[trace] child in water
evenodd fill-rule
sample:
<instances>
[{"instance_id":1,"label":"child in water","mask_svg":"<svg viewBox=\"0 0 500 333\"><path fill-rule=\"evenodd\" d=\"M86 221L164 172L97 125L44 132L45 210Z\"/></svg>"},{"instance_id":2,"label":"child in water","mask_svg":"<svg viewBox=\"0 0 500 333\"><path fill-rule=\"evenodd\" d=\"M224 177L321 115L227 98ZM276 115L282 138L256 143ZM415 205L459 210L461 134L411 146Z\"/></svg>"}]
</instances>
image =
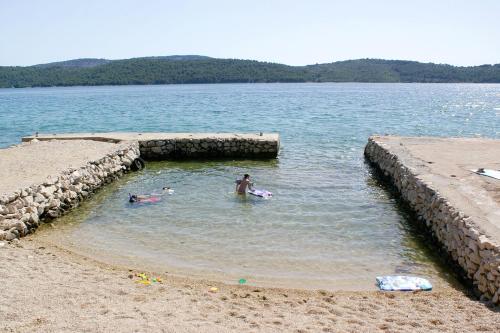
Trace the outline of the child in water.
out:
<instances>
[{"instance_id":1,"label":"child in water","mask_svg":"<svg viewBox=\"0 0 500 333\"><path fill-rule=\"evenodd\" d=\"M244 179L238 180L236 182L236 189L235 189L238 194L246 194L247 186L248 188L248 189L252 190L252 186L253 184L251 183L249 174L245 174L243 178Z\"/></svg>"},{"instance_id":2,"label":"child in water","mask_svg":"<svg viewBox=\"0 0 500 333\"><path fill-rule=\"evenodd\" d=\"M132 194L132 196L129 192L129 201L130 203L139 202L143 201L149 198L149 196L141 195Z\"/></svg>"},{"instance_id":3,"label":"child in water","mask_svg":"<svg viewBox=\"0 0 500 333\"><path fill-rule=\"evenodd\" d=\"M174 190L169 187L163 187L163 191L169 194L173 194L174 192Z\"/></svg>"},{"instance_id":4,"label":"child in water","mask_svg":"<svg viewBox=\"0 0 500 333\"><path fill-rule=\"evenodd\" d=\"M160 197L166 193L169 194L173 194L174 190L169 187L163 187L162 190L163 192L159 194L153 193L149 195L144 195L130 194L129 192L129 201L130 203L141 202L155 202L160 201Z\"/></svg>"}]
</instances>

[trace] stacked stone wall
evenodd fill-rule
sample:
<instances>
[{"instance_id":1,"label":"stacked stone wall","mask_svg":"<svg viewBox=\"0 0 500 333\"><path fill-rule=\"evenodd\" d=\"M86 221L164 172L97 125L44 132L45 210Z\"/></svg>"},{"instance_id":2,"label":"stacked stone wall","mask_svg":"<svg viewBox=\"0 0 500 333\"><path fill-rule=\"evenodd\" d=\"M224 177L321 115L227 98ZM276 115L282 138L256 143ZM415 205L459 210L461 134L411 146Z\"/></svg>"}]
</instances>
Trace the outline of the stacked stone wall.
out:
<instances>
[{"instance_id":1,"label":"stacked stone wall","mask_svg":"<svg viewBox=\"0 0 500 333\"><path fill-rule=\"evenodd\" d=\"M20 189L9 195L0 197L0 240L6 240L10 241L33 232L39 225L41 220L54 218L79 205L79 202L90 196L98 189L128 171L133 160L139 156L139 145L136 141L118 144L117 150L96 161L90 161L83 167L76 169L70 169L56 176L48 178L45 182Z\"/></svg>"},{"instance_id":2,"label":"stacked stone wall","mask_svg":"<svg viewBox=\"0 0 500 333\"><path fill-rule=\"evenodd\" d=\"M433 187L431 183L427 183L418 177L416 173L402 163L396 154L391 153L388 147L372 138L370 138L365 148L365 155L395 186L399 191L402 197L417 214L419 223L424 223L428 229L456 264L462 269L465 276L470 279L483 298L490 299L495 303L499 304L500 288L500 246L486 235L480 231L473 219L455 207Z\"/></svg>"},{"instance_id":3,"label":"stacked stone wall","mask_svg":"<svg viewBox=\"0 0 500 333\"><path fill-rule=\"evenodd\" d=\"M181 159L214 158L275 158L279 150L279 141L271 140L264 140L244 138L209 138L195 139L181 138L177 139L151 140L139 141L140 145L141 157L148 160Z\"/></svg>"}]
</instances>

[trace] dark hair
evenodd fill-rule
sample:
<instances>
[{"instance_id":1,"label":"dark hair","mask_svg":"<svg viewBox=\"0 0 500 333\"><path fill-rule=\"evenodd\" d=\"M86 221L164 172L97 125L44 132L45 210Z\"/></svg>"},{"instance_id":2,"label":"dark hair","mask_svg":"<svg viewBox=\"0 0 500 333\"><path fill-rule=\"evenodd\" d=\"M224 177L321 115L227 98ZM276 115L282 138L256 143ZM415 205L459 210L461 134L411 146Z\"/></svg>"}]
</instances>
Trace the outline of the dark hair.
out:
<instances>
[{"instance_id":1,"label":"dark hair","mask_svg":"<svg viewBox=\"0 0 500 333\"><path fill-rule=\"evenodd\" d=\"M137 199L137 195L130 195L129 193L129 202L132 202L130 203L136 202L138 198Z\"/></svg>"},{"instance_id":2,"label":"dark hair","mask_svg":"<svg viewBox=\"0 0 500 333\"><path fill-rule=\"evenodd\" d=\"M249 174L245 174L244 177L244 179L246 179L250 177L250 175Z\"/></svg>"}]
</instances>

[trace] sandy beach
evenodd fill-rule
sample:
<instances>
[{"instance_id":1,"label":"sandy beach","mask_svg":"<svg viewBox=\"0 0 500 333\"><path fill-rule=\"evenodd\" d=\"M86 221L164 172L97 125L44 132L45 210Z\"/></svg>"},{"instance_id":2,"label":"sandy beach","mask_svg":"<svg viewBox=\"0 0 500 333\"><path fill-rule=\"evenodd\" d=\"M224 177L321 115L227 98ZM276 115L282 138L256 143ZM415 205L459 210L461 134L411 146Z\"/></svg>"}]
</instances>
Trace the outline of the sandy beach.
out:
<instances>
[{"instance_id":1,"label":"sandy beach","mask_svg":"<svg viewBox=\"0 0 500 333\"><path fill-rule=\"evenodd\" d=\"M2 284L2 296L0 300L0 331L5 332L254 332L427 332L498 332L500 328L500 314L498 309L471 298L460 291L452 289L412 293L352 292L307 291L282 289L262 288L249 285L228 285L207 281L201 281L169 276L164 273L145 272L148 276L162 279L162 283L141 284L137 274L142 272L120 267L113 267L75 254L38 240L34 234L13 243L2 242L0 246L0 280Z\"/></svg>"}]
</instances>

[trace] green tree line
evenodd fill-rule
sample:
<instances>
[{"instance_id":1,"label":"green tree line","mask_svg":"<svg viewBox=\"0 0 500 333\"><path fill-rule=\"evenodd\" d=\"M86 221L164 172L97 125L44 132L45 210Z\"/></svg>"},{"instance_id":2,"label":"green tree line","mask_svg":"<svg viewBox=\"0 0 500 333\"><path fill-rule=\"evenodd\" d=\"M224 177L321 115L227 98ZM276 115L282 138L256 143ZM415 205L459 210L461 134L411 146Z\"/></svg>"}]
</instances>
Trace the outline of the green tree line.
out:
<instances>
[{"instance_id":1,"label":"green tree line","mask_svg":"<svg viewBox=\"0 0 500 333\"><path fill-rule=\"evenodd\" d=\"M270 82L435 82L439 83L454 82L500 83L500 64L465 67L409 61L373 59L362 59L304 66L291 66L280 64L248 60L228 59L219 59L197 56L174 56L168 57L133 58L124 60L80 59L63 62L25 67L11 66L0 67L0 88L27 87L107 85L207 83L247 83Z\"/></svg>"}]
</instances>

